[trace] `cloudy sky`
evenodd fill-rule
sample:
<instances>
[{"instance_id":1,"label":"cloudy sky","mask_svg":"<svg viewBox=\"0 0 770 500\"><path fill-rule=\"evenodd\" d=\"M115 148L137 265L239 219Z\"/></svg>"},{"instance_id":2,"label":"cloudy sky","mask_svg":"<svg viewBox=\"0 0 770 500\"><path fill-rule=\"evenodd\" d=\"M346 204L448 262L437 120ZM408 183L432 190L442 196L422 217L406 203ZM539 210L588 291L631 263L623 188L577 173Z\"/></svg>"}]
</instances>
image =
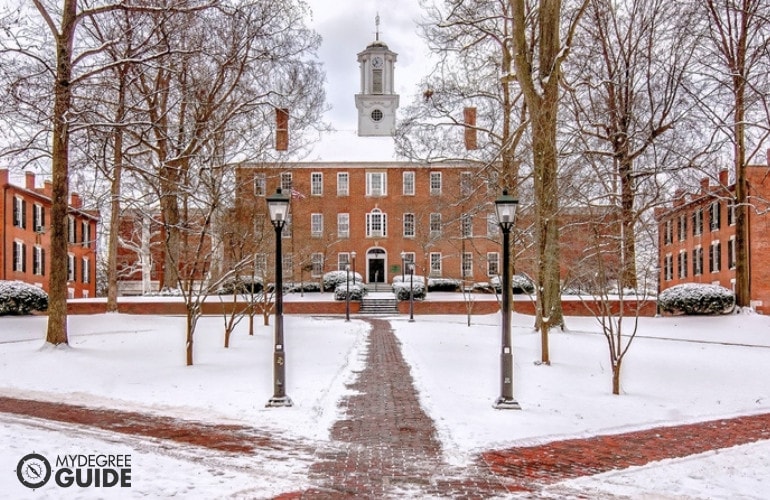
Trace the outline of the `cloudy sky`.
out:
<instances>
[{"instance_id":1,"label":"cloudy sky","mask_svg":"<svg viewBox=\"0 0 770 500\"><path fill-rule=\"evenodd\" d=\"M399 108L403 109L417 92L417 84L429 69L427 47L417 35L417 23L423 13L416 0L307 0L313 11L312 25L323 38L319 56L325 66L327 76L326 89L328 103L332 108L325 116L337 133L325 137L308 160L340 161L345 160L394 160L392 140L380 138L358 138L356 134L357 120L354 96L359 90L359 72L357 54L375 39L375 18L378 12L380 16L380 37L398 57L395 69L395 90L401 97Z\"/></svg>"}]
</instances>

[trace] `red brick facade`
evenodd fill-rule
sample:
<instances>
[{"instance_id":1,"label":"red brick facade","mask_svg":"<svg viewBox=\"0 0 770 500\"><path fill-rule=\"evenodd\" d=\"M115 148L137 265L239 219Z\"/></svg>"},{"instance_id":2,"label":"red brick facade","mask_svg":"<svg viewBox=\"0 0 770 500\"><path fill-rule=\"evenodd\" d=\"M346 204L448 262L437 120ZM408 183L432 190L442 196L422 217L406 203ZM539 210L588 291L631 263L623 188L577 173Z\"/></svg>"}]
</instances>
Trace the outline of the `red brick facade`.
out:
<instances>
[{"instance_id":1,"label":"red brick facade","mask_svg":"<svg viewBox=\"0 0 770 500\"><path fill-rule=\"evenodd\" d=\"M35 174L27 171L24 188L10 183L8 170L0 168L0 186L2 202L0 206L0 241L2 245L2 262L0 280L17 280L39 286L47 291L50 272L50 228L51 186L46 182L44 188L35 188ZM70 208L67 221L69 238L68 253L69 270L68 295L72 298L94 297L96 293L96 251L98 214L83 210L80 197L72 192L70 199Z\"/></svg>"},{"instance_id":2,"label":"red brick facade","mask_svg":"<svg viewBox=\"0 0 770 500\"><path fill-rule=\"evenodd\" d=\"M701 283L718 284L731 290L735 289L735 231L734 184L730 184L728 171L721 171L717 183L712 183L708 178L702 179L699 192L688 195L682 191L677 192L670 208L655 210L659 233L660 289L664 290L678 284L687 283ZM763 165L748 166L747 173L749 188L749 207L748 211L750 288L752 305L760 312L770 312L770 222L770 203L770 167Z\"/></svg>"}]
</instances>

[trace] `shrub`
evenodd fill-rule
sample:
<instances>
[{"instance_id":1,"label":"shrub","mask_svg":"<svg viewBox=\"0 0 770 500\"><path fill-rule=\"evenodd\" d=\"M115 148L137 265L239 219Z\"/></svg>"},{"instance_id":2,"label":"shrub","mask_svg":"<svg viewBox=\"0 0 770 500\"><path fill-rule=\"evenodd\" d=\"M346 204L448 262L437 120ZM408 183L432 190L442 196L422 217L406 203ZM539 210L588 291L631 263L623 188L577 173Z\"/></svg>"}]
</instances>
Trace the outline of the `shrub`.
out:
<instances>
[{"instance_id":1,"label":"shrub","mask_svg":"<svg viewBox=\"0 0 770 500\"><path fill-rule=\"evenodd\" d=\"M346 282L349 273L343 270L339 271L331 271L324 274L322 280L323 291L332 291L336 290L337 286ZM354 273L350 272L351 279L351 283L363 283L363 277L358 273Z\"/></svg>"},{"instance_id":2,"label":"shrub","mask_svg":"<svg viewBox=\"0 0 770 500\"><path fill-rule=\"evenodd\" d=\"M33 311L46 311L48 308L48 294L40 288L20 281L0 281L0 315L25 315L29 314Z\"/></svg>"},{"instance_id":3,"label":"shrub","mask_svg":"<svg viewBox=\"0 0 770 500\"><path fill-rule=\"evenodd\" d=\"M392 286L397 299L402 301L410 299L410 283L409 279L402 281L394 279ZM421 276L419 281L415 275L412 287L413 291L413 296L415 300L421 300L425 298L427 289Z\"/></svg>"},{"instance_id":4,"label":"shrub","mask_svg":"<svg viewBox=\"0 0 770 500\"><path fill-rule=\"evenodd\" d=\"M351 280L349 284L350 300L361 300L366 293L366 289L361 282L355 282ZM348 285L344 282L335 287L334 294L335 300L345 300L348 289Z\"/></svg>"},{"instance_id":5,"label":"shrub","mask_svg":"<svg viewBox=\"0 0 770 500\"><path fill-rule=\"evenodd\" d=\"M512 283L512 292L515 294L533 294L535 291L535 286L531 279L525 275L521 274L514 274L511 279ZM499 293L503 292L499 277L493 277L490 281L492 287Z\"/></svg>"},{"instance_id":6,"label":"shrub","mask_svg":"<svg viewBox=\"0 0 770 500\"><path fill-rule=\"evenodd\" d=\"M658 297L658 303L662 311L673 314L696 315L710 315L727 314L735 308L735 297L732 291L719 285L687 283L685 284L677 285L663 291Z\"/></svg>"},{"instance_id":7,"label":"shrub","mask_svg":"<svg viewBox=\"0 0 770 500\"><path fill-rule=\"evenodd\" d=\"M257 294L261 292L263 288L263 284L261 278L248 276L249 277L241 277L233 278L224 282L220 288L216 290L216 293L220 295L245 294Z\"/></svg>"},{"instance_id":8,"label":"shrub","mask_svg":"<svg viewBox=\"0 0 770 500\"><path fill-rule=\"evenodd\" d=\"M456 292L460 290L462 283L460 280L447 278L428 278L428 291L449 292Z\"/></svg>"}]
</instances>

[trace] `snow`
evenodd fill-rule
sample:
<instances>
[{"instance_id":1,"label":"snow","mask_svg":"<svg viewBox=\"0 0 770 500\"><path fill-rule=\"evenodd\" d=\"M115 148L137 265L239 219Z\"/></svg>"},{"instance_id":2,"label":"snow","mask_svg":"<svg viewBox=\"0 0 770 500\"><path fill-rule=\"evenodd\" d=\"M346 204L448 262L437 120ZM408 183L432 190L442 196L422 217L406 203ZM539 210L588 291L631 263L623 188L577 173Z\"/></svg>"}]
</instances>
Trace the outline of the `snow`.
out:
<instances>
[{"instance_id":1,"label":"snow","mask_svg":"<svg viewBox=\"0 0 770 500\"><path fill-rule=\"evenodd\" d=\"M770 412L770 318L759 315L641 318L639 332L623 365L621 396L611 396L611 373L606 343L594 318L567 318L568 331L551 333L551 366L538 365L540 340L531 317L513 313L514 387L521 411L498 411L491 407L499 392L500 314L473 317L473 325L467 328L465 316L418 316L413 324L403 316L390 317L426 411L434 419L447 462L463 465L483 450L751 414ZM0 317L0 395L116 408L218 423L252 426L286 440L328 441L330 425L341 416L337 405L361 368L369 325L359 320L289 315L285 317L287 392L296 406L289 408L264 408L272 393L272 326L262 326L259 317L255 335L249 336L245 320L236 327L229 350L223 347L223 318L215 316L201 318L195 340L195 366L184 366L184 316L98 315L69 317L70 348L44 345L45 316ZM52 422L0 414L0 498L57 498L58 489L46 487L33 491L22 486L13 473L20 458L31 451L54 455L68 453L131 453L133 462L131 497L223 497L264 498L307 487L306 474L314 456L300 450L287 456L270 449L243 457ZM770 488L770 442L766 441L569 481L550 487L556 493L562 486L594 496L611 494L671 498L762 498ZM77 489L78 498L109 498L107 490Z\"/></svg>"}]
</instances>

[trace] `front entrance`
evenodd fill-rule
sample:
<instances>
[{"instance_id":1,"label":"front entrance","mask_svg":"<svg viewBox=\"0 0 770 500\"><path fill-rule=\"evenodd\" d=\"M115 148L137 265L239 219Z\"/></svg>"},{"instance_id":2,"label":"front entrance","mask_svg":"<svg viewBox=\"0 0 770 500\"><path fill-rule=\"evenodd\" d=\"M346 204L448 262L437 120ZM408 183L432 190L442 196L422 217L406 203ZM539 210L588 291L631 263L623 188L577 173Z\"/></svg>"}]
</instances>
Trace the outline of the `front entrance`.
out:
<instances>
[{"instance_id":1,"label":"front entrance","mask_svg":"<svg viewBox=\"0 0 770 500\"><path fill-rule=\"evenodd\" d=\"M367 253L367 283L385 283L386 281L385 251L380 248L372 248Z\"/></svg>"}]
</instances>

